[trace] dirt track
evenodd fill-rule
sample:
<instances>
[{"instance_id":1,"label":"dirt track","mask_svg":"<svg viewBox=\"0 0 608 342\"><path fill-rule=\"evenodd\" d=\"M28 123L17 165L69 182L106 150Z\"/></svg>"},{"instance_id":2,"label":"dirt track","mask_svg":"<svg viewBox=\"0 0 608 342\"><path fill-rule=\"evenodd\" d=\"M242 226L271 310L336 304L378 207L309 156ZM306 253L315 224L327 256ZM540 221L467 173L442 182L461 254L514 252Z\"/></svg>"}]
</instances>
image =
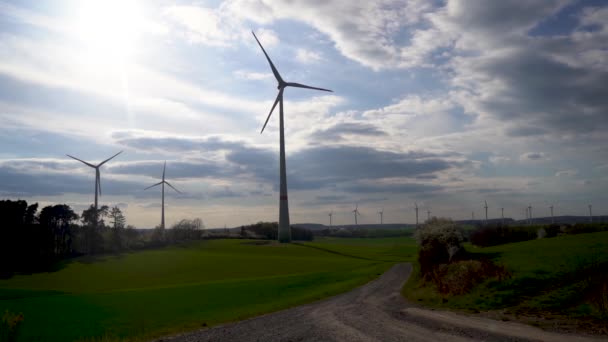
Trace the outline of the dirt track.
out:
<instances>
[{"instance_id":1,"label":"dirt track","mask_svg":"<svg viewBox=\"0 0 608 342\"><path fill-rule=\"evenodd\" d=\"M463 316L449 312L421 309L408 304L398 292L411 273L411 264L400 264L394 266L379 278L363 286L343 294L317 302L265 315L242 321L193 332L182 335L162 338L162 341L186 342L195 341L344 341L352 342L359 341L469 341L473 340L496 341L600 341L583 337L546 332L524 324L496 321L484 318Z\"/></svg>"}]
</instances>

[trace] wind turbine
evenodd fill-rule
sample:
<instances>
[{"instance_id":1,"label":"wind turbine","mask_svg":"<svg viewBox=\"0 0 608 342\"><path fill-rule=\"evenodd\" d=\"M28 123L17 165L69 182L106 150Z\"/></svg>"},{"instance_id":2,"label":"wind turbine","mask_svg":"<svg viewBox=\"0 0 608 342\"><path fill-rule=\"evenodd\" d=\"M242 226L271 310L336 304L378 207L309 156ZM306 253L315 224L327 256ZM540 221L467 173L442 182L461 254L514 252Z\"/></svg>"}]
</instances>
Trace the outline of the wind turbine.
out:
<instances>
[{"instance_id":1,"label":"wind turbine","mask_svg":"<svg viewBox=\"0 0 608 342\"><path fill-rule=\"evenodd\" d=\"M332 221L333 211L332 211L328 214L329 218L329 224L331 228L332 226Z\"/></svg>"},{"instance_id":2,"label":"wind turbine","mask_svg":"<svg viewBox=\"0 0 608 342\"><path fill-rule=\"evenodd\" d=\"M484 209L485 207L485 222L487 225L488 217L488 208L487 201L484 200L485 204Z\"/></svg>"},{"instance_id":3,"label":"wind turbine","mask_svg":"<svg viewBox=\"0 0 608 342\"><path fill-rule=\"evenodd\" d=\"M96 165L89 163L68 154L67 156L78 161L79 161L88 166L95 169L96 173L95 184L95 186L94 207L97 212L98 206L98 196L101 196L100 172L100 167L110 160L112 159L123 152L124 151L121 151L109 158Z\"/></svg>"},{"instance_id":4,"label":"wind turbine","mask_svg":"<svg viewBox=\"0 0 608 342\"><path fill-rule=\"evenodd\" d=\"M529 223L531 226L532 222L532 208L531 203L528 208L529 210Z\"/></svg>"},{"instance_id":5,"label":"wind turbine","mask_svg":"<svg viewBox=\"0 0 608 342\"><path fill-rule=\"evenodd\" d=\"M431 212L429 208L427 211L427 221L430 221L430 216Z\"/></svg>"},{"instance_id":6,"label":"wind turbine","mask_svg":"<svg viewBox=\"0 0 608 342\"><path fill-rule=\"evenodd\" d=\"M590 203L588 206L589 209L590 221L591 224L593 221L592 210L592 206Z\"/></svg>"},{"instance_id":7,"label":"wind turbine","mask_svg":"<svg viewBox=\"0 0 608 342\"><path fill-rule=\"evenodd\" d=\"M382 226L383 222L383 209L382 207L381 211L378 212L378 213L380 216L380 223Z\"/></svg>"},{"instance_id":8,"label":"wind turbine","mask_svg":"<svg viewBox=\"0 0 608 342\"><path fill-rule=\"evenodd\" d=\"M355 221L355 225L358 225L357 216L360 216L360 214L358 210L358 204L356 204L356 208L352 211L354 214Z\"/></svg>"},{"instance_id":9,"label":"wind turbine","mask_svg":"<svg viewBox=\"0 0 608 342\"><path fill-rule=\"evenodd\" d=\"M504 208L505 207L501 208L501 225L505 226L504 225Z\"/></svg>"},{"instance_id":10,"label":"wind turbine","mask_svg":"<svg viewBox=\"0 0 608 342\"><path fill-rule=\"evenodd\" d=\"M181 194L181 192L174 187L168 182L165 179L166 160L163 167L162 179L160 182L143 189L146 190L156 186L161 185L162 192L161 199L162 197L161 214L161 228L165 229L165 210L164 212L165 204L164 206L165 200L165 186L163 185L167 184L170 187L177 192Z\"/></svg>"},{"instance_id":11,"label":"wind turbine","mask_svg":"<svg viewBox=\"0 0 608 342\"><path fill-rule=\"evenodd\" d=\"M554 206L552 205L548 208L550 208L551 218L551 223L554 224Z\"/></svg>"},{"instance_id":12,"label":"wind turbine","mask_svg":"<svg viewBox=\"0 0 608 342\"><path fill-rule=\"evenodd\" d=\"M415 201L415 206L416 222L416 227L417 229L419 224L418 215L418 209L419 209L416 202Z\"/></svg>"},{"instance_id":13,"label":"wind turbine","mask_svg":"<svg viewBox=\"0 0 608 342\"><path fill-rule=\"evenodd\" d=\"M289 82L284 81L280 74L263 47L254 32L252 31L253 36L262 50L278 83L277 89L279 90L278 94L265 122L260 133L262 133L268 122L273 111L279 102L279 120L280 142L280 204L279 219L278 238L280 242L290 242L291 238L288 203L286 174L285 149L283 110L283 92L286 87L290 87L303 88L331 92L331 90L309 86L297 83Z\"/></svg>"}]
</instances>

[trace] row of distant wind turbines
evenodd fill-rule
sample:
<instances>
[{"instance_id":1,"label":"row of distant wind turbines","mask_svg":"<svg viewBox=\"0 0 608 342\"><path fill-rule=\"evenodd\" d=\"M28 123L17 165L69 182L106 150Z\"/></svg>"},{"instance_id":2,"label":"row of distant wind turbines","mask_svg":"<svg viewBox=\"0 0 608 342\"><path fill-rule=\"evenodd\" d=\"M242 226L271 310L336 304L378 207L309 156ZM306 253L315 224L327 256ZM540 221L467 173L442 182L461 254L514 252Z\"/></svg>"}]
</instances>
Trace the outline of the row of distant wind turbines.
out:
<instances>
[{"instance_id":1,"label":"row of distant wind turbines","mask_svg":"<svg viewBox=\"0 0 608 342\"><path fill-rule=\"evenodd\" d=\"M278 82L278 93L260 133L263 132L277 104L279 104L280 166L280 198L278 238L280 242L291 242L291 235L289 219L286 173L285 150L284 123L284 109L283 96L285 88L290 87L303 88L331 92L329 89L319 88L292 82L287 82L283 79L253 31L252 32L253 36L260 47L268 62L273 74ZM68 155L69 157L79 161L96 170L95 189L95 209L98 209L98 195L101 195L100 174L99 168L107 162L117 156L122 151L96 165L84 161L75 157ZM160 185L162 186L162 204L161 227L165 227L164 210L164 185L166 184L178 192L180 192L165 180L165 167L163 167L163 176L161 181L145 189Z\"/></svg>"},{"instance_id":2,"label":"row of distant wind turbines","mask_svg":"<svg viewBox=\"0 0 608 342\"><path fill-rule=\"evenodd\" d=\"M98 208L98 196L102 196L101 195L100 167L109 161L123 152L122 150L116 154L98 164L92 164L70 155L67 156L78 161L79 161L88 166L95 169L96 174L95 181L94 207L97 212ZM161 223L160 227L165 229L165 184L167 185L177 192L182 193L178 190L167 181L165 180L166 160L163 167L162 177L161 181L146 188L143 190L146 190L156 186L161 185L162 190L161 193Z\"/></svg>"},{"instance_id":3,"label":"row of distant wind turbines","mask_svg":"<svg viewBox=\"0 0 608 342\"><path fill-rule=\"evenodd\" d=\"M526 214L526 219L530 225L532 222L532 206L531 204L525 208ZM358 204L356 204L355 209L351 211L353 212L355 225L358 225L358 216L361 215L358 208ZM419 224L419 207L415 201L414 211L415 209L416 223L416 228ZM485 217L485 221L488 222L488 206L487 201L484 201ZM548 208L550 209L551 223L554 223L554 206L550 205ZM383 224L384 207L376 213L379 215L380 220L380 224ZM588 205L589 213L589 218L590 222L593 222L592 205ZM332 220L334 212L330 210L329 217L329 226L331 227L333 224ZM501 224L504 224L504 207L501 207ZM430 217L431 213L430 209L427 209L427 220L430 220L431 216ZM474 210L471 214L471 220L475 222L475 213Z\"/></svg>"}]
</instances>

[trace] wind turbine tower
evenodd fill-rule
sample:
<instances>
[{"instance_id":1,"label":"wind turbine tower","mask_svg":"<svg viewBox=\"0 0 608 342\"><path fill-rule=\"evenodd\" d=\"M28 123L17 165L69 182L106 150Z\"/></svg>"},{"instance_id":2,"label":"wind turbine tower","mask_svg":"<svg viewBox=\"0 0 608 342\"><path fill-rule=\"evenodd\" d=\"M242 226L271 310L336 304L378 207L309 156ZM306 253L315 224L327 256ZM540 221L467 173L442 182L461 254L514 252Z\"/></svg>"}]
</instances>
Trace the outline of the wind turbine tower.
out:
<instances>
[{"instance_id":1,"label":"wind turbine tower","mask_svg":"<svg viewBox=\"0 0 608 342\"><path fill-rule=\"evenodd\" d=\"M274 103L262 128L261 133L263 132L273 111L279 102L279 121L280 143L280 201L278 238L280 242L291 242L291 236L288 203L286 173L285 150L284 125L283 96L284 89L287 87L303 88L331 92L331 90L309 86L297 83L289 82L284 81L280 74L253 31L252 32L253 36L262 50L276 79L278 83L277 87L279 91Z\"/></svg>"},{"instance_id":2,"label":"wind turbine tower","mask_svg":"<svg viewBox=\"0 0 608 342\"><path fill-rule=\"evenodd\" d=\"M415 207L416 223L416 227L417 229L419 224L418 215L418 209L419 209L416 202L415 203Z\"/></svg>"},{"instance_id":3,"label":"wind turbine tower","mask_svg":"<svg viewBox=\"0 0 608 342\"><path fill-rule=\"evenodd\" d=\"M501 225L504 225L504 208L505 207L501 208Z\"/></svg>"},{"instance_id":4,"label":"wind turbine tower","mask_svg":"<svg viewBox=\"0 0 608 342\"><path fill-rule=\"evenodd\" d=\"M383 222L383 209L382 207L381 211L378 212L378 213L380 216L380 223L382 226Z\"/></svg>"},{"instance_id":5,"label":"wind turbine tower","mask_svg":"<svg viewBox=\"0 0 608 342\"><path fill-rule=\"evenodd\" d=\"M358 210L358 204L356 204L356 208L353 210L355 221L355 225L358 225L357 216L361 215L360 214Z\"/></svg>"},{"instance_id":6,"label":"wind turbine tower","mask_svg":"<svg viewBox=\"0 0 608 342\"><path fill-rule=\"evenodd\" d=\"M532 208L531 203L528 208L529 210L529 223L531 226L532 222Z\"/></svg>"},{"instance_id":7,"label":"wind turbine tower","mask_svg":"<svg viewBox=\"0 0 608 342\"><path fill-rule=\"evenodd\" d=\"M160 182L143 189L146 190L156 186L161 185L161 228L164 229L165 227L165 184L167 185L177 192L181 194L181 192L174 187L168 182L165 179L166 160L163 167L162 179ZM226 229L226 226L223 227Z\"/></svg>"},{"instance_id":8,"label":"wind turbine tower","mask_svg":"<svg viewBox=\"0 0 608 342\"><path fill-rule=\"evenodd\" d=\"M548 208L550 208L551 218L551 223L554 224L554 206L552 205Z\"/></svg>"},{"instance_id":9,"label":"wind turbine tower","mask_svg":"<svg viewBox=\"0 0 608 342\"><path fill-rule=\"evenodd\" d=\"M90 167L95 169L96 174L95 183L94 207L97 212L98 206L98 196L101 196L100 172L100 167L109 161L123 152L124 151L121 151L109 158L96 165L89 163L70 155L67 155L67 156L80 162Z\"/></svg>"},{"instance_id":10,"label":"wind turbine tower","mask_svg":"<svg viewBox=\"0 0 608 342\"><path fill-rule=\"evenodd\" d=\"M488 217L488 208L487 201L484 200L485 204L484 209L485 207L485 222L487 225Z\"/></svg>"},{"instance_id":11,"label":"wind turbine tower","mask_svg":"<svg viewBox=\"0 0 608 342\"><path fill-rule=\"evenodd\" d=\"M333 211L332 211L328 214L329 218L329 226L332 227L332 221Z\"/></svg>"},{"instance_id":12,"label":"wind turbine tower","mask_svg":"<svg viewBox=\"0 0 608 342\"><path fill-rule=\"evenodd\" d=\"M590 220L591 224L593 221L592 210L592 206L590 203L588 206L589 210Z\"/></svg>"},{"instance_id":13,"label":"wind turbine tower","mask_svg":"<svg viewBox=\"0 0 608 342\"><path fill-rule=\"evenodd\" d=\"M431 210L430 212L430 210L431 209L427 210L427 221L431 220L430 219Z\"/></svg>"}]
</instances>

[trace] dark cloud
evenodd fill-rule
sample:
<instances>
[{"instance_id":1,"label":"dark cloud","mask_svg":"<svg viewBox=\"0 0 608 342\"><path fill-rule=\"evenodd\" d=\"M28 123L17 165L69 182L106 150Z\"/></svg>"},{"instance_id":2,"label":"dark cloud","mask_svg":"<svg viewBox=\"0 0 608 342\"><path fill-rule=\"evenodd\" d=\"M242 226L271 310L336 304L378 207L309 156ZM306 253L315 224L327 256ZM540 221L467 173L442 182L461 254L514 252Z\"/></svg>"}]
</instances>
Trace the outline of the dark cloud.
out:
<instances>
[{"instance_id":1,"label":"dark cloud","mask_svg":"<svg viewBox=\"0 0 608 342\"><path fill-rule=\"evenodd\" d=\"M340 123L324 130L318 130L313 133L310 138L315 141L318 140L325 142L342 140L345 135L370 136L374 137L385 136L388 134L374 125L365 123Z\"/></svg>"},{"instance_id":2,"label":"dark cloud","mask_svg":"<svg viewBox=\"0 0 608 342\"><path fill-rule=\"evenodd\" d=\"M0 190L3 192L18 194L22 196L57 196L66 193L94 194L94 172L91 173L91 178L67 173L42 172L36 173L26 173L5 164L0 166ZM133 194L143 189L141 183L122 181L105 178L102 171L101 185L102 189L102 195L126 195Z\"/></svg>"},{"instance_id":3,"label":"dark cloud","mask_svg":"<svg viewBox=\"0 0 608 342\"><path fill-rule=\"evenodd\" d=\"M522 159L527 160L540 160L544 158L544 154L539 152L530 152L522 155Z\"/></svg>"}]
</instances>

